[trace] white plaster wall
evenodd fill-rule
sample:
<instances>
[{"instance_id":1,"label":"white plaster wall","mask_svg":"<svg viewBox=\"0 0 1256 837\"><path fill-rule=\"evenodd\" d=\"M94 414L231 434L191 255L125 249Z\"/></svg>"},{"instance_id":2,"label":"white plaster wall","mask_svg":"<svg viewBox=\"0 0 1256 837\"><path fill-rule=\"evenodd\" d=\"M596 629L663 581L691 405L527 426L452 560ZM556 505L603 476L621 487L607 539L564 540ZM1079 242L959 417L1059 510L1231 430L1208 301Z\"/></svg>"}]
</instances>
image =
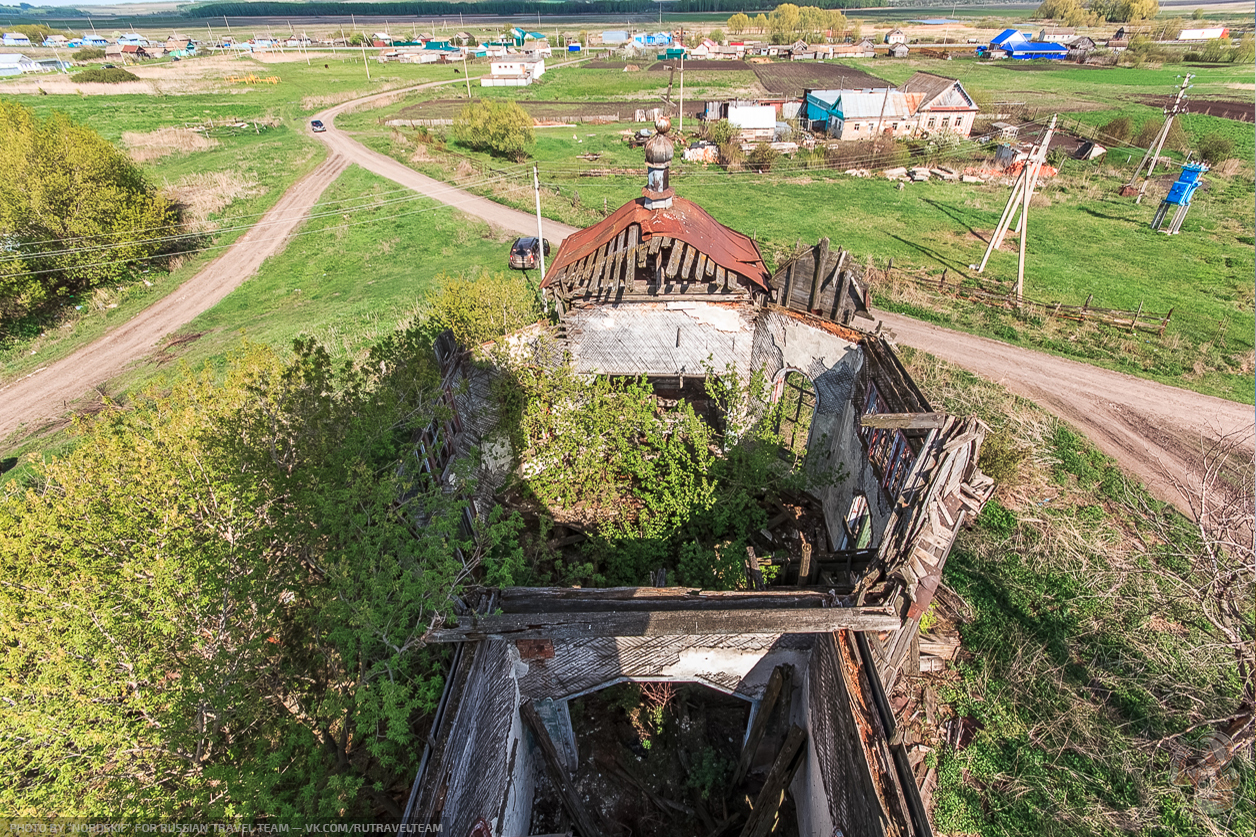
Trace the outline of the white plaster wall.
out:
<instances>
[{"instance_id":1,"label":"white plaster wall","mask_svg":"<svg viewBox=\"0 0 1256 837\"><path fill-rule=\"evenodd\" d=\"M754 332L754 310L749 304L717 303L694 301L671 301L667 302L606 305L570 311L564 317L573 367L576 371L615 375L703 375L708 364L721 373L730 363L740 376L748 371Z\"/></svg>"}]
</instances>

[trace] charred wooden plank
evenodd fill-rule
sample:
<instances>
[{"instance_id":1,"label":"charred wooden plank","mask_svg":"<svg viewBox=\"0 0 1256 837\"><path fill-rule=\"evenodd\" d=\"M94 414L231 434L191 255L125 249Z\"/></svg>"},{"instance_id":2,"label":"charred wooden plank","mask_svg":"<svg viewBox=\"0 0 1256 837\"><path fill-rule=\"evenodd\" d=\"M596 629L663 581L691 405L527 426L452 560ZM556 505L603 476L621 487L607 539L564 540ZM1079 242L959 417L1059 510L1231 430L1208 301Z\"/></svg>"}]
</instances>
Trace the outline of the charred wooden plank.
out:
<instances>
[{"instance_id":1,"label":"charred wooden plank","mask_svg":"<svg viewBox=\"0 0 1256 837\"><path fill-rule=\"evenodd\" d=\"M696 257L697 251L693 246L687 246L684 260L679 275L685 281L690 281L692 267Z\"/></svg>"},{"instance_id":2,"label":"charred wooden plank","mask_svg":"<svg viewBox=\"0 0 1256 837\"><path fill-rule=\"evenodd\" d=\"M682 242L678 242L671 248L671 253L664 272L667 279L672 280L677 277L680 265L685 251L690 248Z\"/></svg>"},{"instance_id":3,"label":"charred wooden plank","mask_svg":"<svg viewBox=\"0 0 1256 837\"><path fill-rule=\"evenodd\" d=\"M750 729L736 769L728 788L733 791L740 786L748 773L752 761L766 731L779 698L785 693L787 701L792 683L793 666L777 665L771 674Z\"/></svg>"},{"instance_id":4,"label":"charred wooden plank","mask_svg":"<svg viewBox=\"0 0 1256 837\"><path fill-rule=\"evenodd\" d=\"M767 837L774 826L777 812L782 801L784 792L789 786L798 768L804 760L803 753L808 733L795 723L790 729L768 775L767 779L754 804L752 812L741 832L741 837Z\"/></svg>"},{"instance_id":5,"label":"charred wooden plank","mask_svg":"<svg viewBox=\"0 0 1256 837\"><path fill-rule=\"evenodd\" d=\"M829 240L827 237L820 239L815 252L813 273L810 292L807 307L808 311L814 310L818 307L820 299L820 284L823 277L823 268L828 256Z\"/></svg>"},{"instance_id":6,"label":"charred wooden plank","mask_svg":"<svg viewBox=\"0 0 1256 837\"><path fill-rule=\"evenodd\" d=\"M726 635L793 633L825 633L845 629L860 631L896 630L902 623L899 617L883 608L816 608L574 612L527 614L504 614L480 617L460 617L457 627L432 630L427 636L428 642L463 642L490 638L513 639L584 639L596 637L639 636Z\"/></svg>"}]
</instances>

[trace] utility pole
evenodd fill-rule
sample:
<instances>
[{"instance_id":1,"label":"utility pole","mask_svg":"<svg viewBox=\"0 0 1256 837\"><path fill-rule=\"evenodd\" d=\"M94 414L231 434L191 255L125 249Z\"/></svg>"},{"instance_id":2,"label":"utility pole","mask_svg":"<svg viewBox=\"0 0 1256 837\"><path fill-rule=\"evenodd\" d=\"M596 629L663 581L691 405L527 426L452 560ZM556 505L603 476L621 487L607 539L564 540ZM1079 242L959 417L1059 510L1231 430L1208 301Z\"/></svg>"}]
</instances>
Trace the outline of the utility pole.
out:
<instances>
[{"instance_id":1,"label":"utility pole","mask_svg":"<svg viewBox=\"0 0 1256 837\"><path fill-rule=\"evenodd\" d=\"M1019 205L1021 210L1017 225L1020 235L1017 284L1015 290L1018 302L1022 298L1025 251L1025 244L1027 237L1027 211L1056 126L1057 116L1053 117L1041 144L1033 149L1012 189L1008 202L992 235L980 264L972 266L978 273L983 272L993 251L1000 246Z\"/></svg>"},{"instance_id":2,"label":"utility pole","mask_svg":"<svg viewBox=\"0 0 1256 837\"><path fill-rule=\"evenodd\" d=\"M469 72L467 68L466 57L466 48L465 45L462 49L462 59L464 76L466 83L469 102L472 97L469 75Z\"/></svg>"},{"instance_id":3,"label":"utility pole","mask_svg":"<svg viewBox=\"0 0 1256 837\"><path fill-rule=\"evenodd\" d=\"M683 130L683 116L684 94L684 57L683 52L680 58L680 73L681 77L680 86L680 103L678 119L677 135L679 139ZM683 138L682 141L682 149L683 147Z\"/></svg>"},{"instance_id":4,"label":"utility pole","mask_svg":"<svg viewBox=\"0 0 1256 837\"><path fill-rule=\"evenodd\" d=\"M542 220L540 204L539 183L539 178L537 168L534 164L534 187L536 211L538 228L538 240L540 273L543 282L545 274L545 241L542 229Z\"/></svg>"},{"instance_id":5,"label":"utility pole","mask_svg":"<svg viewBox=\"0 0 1256 837\"><path fill-rule=\"evenodd\" d=\"M368 60L365 51L365 33L363 33L363 39L361 45L361 50L368 81L371 81L371 77ZM356 29L356 21L353 15L351 15L351 23L354 31Z\"/></svg>"},{"instance_id":6,"label":"utility pole","mask_svg":"<svg viewBox=\"0 0 1256 837\"><path fill-rule=\"evenodd\" d=\"M1123 191L1132 189L1134 184L1138 179L1144 165L1148 166L1145 178L1139 188L1135 204L1140 204L1158 161L1159 154L1162 149L1172 125L1174 118L1182 109L1182 101L1186 92L1190 87L1189 81L1195 77L1191 73L1183 77L1173 104L1164 110L1166 117L1159 133L1140 162L1138 167Z\"/></svg>"}]
</instances>

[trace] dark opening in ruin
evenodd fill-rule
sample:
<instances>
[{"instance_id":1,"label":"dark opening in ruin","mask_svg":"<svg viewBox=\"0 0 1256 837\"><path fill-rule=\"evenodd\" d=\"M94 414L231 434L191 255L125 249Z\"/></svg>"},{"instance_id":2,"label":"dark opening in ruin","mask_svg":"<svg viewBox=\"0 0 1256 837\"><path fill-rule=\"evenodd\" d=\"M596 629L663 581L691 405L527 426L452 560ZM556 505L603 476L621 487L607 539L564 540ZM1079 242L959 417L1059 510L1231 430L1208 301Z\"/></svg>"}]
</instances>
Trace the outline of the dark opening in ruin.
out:
<instances>
[{"instance_id":1,"label":"dark opening in ruin","mask_svg":"<svg viewBox=\"0 0 1256 837\"><path fill-rule=\"evenodd\" d=\"M708 833L743 810L747 793L752 800L770 764L752 764L749 776L736 788L730 786L743 750L752 704L741 697L725 694L697 683L629 682L614 685L569 701L569 709L578 752L578 767L573 776L577 791L607 823L616 823L643 837L680 837ZM559 796L548 780L538 782L533 804L530 834L562 833L568 826ZM795 809L791 800L782 806L774 835L798 834Z\"/></svg>"}]
</instances>

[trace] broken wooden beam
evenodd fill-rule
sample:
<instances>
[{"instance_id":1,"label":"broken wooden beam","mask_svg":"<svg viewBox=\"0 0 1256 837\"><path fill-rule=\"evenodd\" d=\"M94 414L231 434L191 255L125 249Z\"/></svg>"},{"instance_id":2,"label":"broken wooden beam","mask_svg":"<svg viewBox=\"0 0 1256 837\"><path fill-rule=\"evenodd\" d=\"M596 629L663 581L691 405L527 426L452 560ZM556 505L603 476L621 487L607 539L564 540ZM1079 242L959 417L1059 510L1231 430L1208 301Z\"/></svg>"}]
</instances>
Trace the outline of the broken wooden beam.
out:
<instances>
[{"instance_id":1,"label":"broken wooden beam","mask_svg":"<svg viewBox=\"0 0 1256 837\"><path fill-rule=\"evenodd\" d=\"M947 414L933 412L929 413L894 413L872 414L863 417L860 426L877 429L932 429L942 427L948 417Z\"/></svg>"},{"instance_id":2,"label":"broken wooden beam","mask_svg":"<svg viewBox=\"0 0 1256 837\"><path fill-rule=\"evenodd\" d=\"M807 734L803 728L795 724L790 729L768 775L767 779L754 804L753 809L741 833L741 837L767 837L775 825L775 819L784 795L802 761Z\"/></svg>"},{"instance_id":3,"label":"broken wooden beam","mask_svg":"<svg viewBox=\"0 0 1256 837\"><path fill-rule=\"evenodd\" d=\"M457 627L432 630L426 637L427 642L460 642L487 639L530 639L579 640L600 637L632 636L765 635L792 633L826 633L846 629L861 631L897 630L903 622L898 615L883 608L863 607L815 607L811 608L642 611L569 612L529 614L506 614L460 617Z\"/></svg>"},{"instance_id":4,"label":"broken wooden beam","mask_svg":"<svg viewBox=\"0 0 1256 837\"><path fill-rule=\"evenodd\" d=\"M571 818L577 833L582 837L593 837L609 832L584 805L582 798L557 751L556 747L543 722L532 703L528 701L520 705L521 718L536 738L549 774L558 792L565 810Z\"/></svg>"},{"instance_id":5,"label":"broken wooden beam","mask_svg":"<svg viewBox=\"0 0 1256 837\"><path fill-rule=\"evenodd\" d=\"M792 684L793 666L779 665L773 669L752 723L735 772L729 784L729 789L735 789L742 783L749 771L752 761L765 733L779 698L784 692L787 702Z\"/></svg>"}]
</instances>

